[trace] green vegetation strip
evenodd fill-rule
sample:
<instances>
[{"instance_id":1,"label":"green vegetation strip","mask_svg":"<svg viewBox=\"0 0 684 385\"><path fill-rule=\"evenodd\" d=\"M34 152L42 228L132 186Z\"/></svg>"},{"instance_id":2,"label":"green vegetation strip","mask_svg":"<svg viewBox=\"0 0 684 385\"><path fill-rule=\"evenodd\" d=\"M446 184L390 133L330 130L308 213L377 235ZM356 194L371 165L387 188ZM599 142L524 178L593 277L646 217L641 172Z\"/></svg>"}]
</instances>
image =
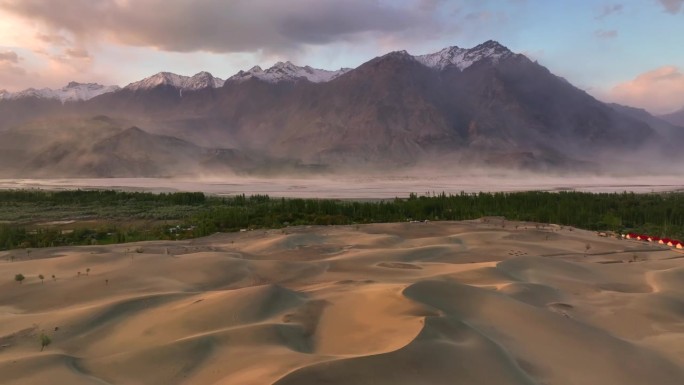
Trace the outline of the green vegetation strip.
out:
<instances>
[{"instance_id":1,"label":"green vegetation strip","mask_svg":"<svg viewBox=\"0 0 684 385\"><path fill-rule=\"evenodd\" d=\"M263 195L226 197L207 196L201 193L178 193L158 194L138 192L98 191L63 191L18 190L0 192L0 249L29 248L66 245L107 244L145 240L180 239L204 236L220 231L226 232L260 228L280 228L290 225L339 225L416 220L463 220L491 216L502 216L510 220L560 224L593 230L631 231L675 238L684 238L684 193L646 194L623 193L619 194L599 194L576 192L528 192L417 196L413 193L408 199L368 202L335 200L271 198Z\"/></svg>"}]
</instances>

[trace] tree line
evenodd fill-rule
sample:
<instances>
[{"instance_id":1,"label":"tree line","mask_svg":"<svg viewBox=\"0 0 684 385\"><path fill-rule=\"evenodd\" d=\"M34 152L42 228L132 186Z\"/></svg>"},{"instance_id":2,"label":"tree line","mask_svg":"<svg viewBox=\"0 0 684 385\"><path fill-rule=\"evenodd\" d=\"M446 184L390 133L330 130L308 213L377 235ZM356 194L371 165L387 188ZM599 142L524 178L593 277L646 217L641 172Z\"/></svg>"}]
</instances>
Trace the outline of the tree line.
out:
<instances>
[{"instance_id":1,"label":"tree line","mask_svg":"<svg viewBox=\"0 0 684 385\"><path fill-rule=\"evenodd\" d=\"M630 193L540 192L433 194L421 196L412 193L408 198L374 201L350 201L327 199L300 199L274 198L264 195L221 197L186 192L157 194L140 192L96 191L65 191L53 192L29 190L0 191L0 222L5 208L13 206L15 210L32 206L51 207L72 215L82 209L88 212L91 218L98 218L98 207L111 206L113 210L104 210L108 218L117 220L90 228L82 225L66 233L63 228L13 222L0 224L0 248L5 249L69 245L116 243L157 239L179 239L203 236L220 231L237 231L241 229L274 228L297 225L340 225L417 220L459 220L474 219L486 216L502 216L509 220L560 224L592 230L631 231L672 238L684 238L684 193L638 194ZM174 219L169 223L151 222L145 225L131 226L124 220L132 216L163 220ZM111 218L121 212L122 218Z\"/></svg>"}]
</instances>

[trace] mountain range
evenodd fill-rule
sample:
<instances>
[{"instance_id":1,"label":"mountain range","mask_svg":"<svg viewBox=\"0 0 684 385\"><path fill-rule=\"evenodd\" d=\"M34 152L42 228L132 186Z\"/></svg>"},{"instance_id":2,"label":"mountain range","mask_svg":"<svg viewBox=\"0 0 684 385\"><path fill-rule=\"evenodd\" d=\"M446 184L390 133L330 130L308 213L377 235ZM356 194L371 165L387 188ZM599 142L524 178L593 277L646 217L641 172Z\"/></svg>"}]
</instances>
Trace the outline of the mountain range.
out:
<instances>
[{"instance_id":1,"label":"mountain range","mask_svg":"<svg viewBox=\"0 0 684 385\"><path fill-rule=\"evenodd\" d=\"M684 107L682 107L682 108L672 113L664 115L661 116L662 119L672 124L680 126L684 126Z\"/></svg>"},{"instance_id":2,"label":"mountain range","mask_svg":"<svg viewBox=\"0 0 684 385\"><path fill-rule=\"evenodd\" d=\"M661 159L671 161L681 156L677 145L684 133L676 114L660 119L643 110L600 102L534 61L492 40L471 48L448 47L432 54L415 56L400 50L372 59L356 68L328 71L281 61L265 71L257 66L222 80L205 71L190 77L163 72L123 87L71 83L61 90L29 90L14 94L0 92L0 176L161 176L238 173L331 172L384 171L423 166L445 172L477 167L563 171L649 170Z\"/></svg>"}]
</instances>

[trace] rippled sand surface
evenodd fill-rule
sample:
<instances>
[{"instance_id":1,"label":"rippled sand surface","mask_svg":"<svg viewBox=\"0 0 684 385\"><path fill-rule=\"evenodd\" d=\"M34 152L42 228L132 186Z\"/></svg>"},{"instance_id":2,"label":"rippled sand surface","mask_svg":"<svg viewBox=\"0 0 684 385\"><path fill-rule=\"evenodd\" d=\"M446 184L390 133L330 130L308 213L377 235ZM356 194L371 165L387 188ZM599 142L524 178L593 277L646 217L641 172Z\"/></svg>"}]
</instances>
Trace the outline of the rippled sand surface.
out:
<instances>
[{"instance_id":1,"label":"rippled sand surface","mask_svg":"<svg viewBox=\"0 0 684 385\"><path fill-rule=\"evenodd\" d=\"M491 219L465 222L406 223L332 227L306 227L224 234L188 241L37 249L28 254L23 250L0 253L0 375L2 384L390 384L546 384L571 385L642 384L681 385L684 379L684 255L666 247L599 237L589 231ZM38 337L44 331L53 342L41 353ZM18 272L28 277L21 285L13 280Z\"/></svg>"}]
</instances>

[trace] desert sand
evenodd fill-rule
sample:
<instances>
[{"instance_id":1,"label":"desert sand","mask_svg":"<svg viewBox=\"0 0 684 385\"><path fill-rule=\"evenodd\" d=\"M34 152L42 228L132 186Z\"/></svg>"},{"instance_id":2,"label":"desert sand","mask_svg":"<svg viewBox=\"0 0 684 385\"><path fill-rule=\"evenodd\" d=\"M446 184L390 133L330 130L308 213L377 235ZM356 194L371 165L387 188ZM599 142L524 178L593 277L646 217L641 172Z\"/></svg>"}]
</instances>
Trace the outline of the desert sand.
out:
<instances>
[{"instance_id":1,"label":"desert sand","mask_svg":"<svg viewBox=\"0 0 684 385\"><path fill-rule=\"evenodd\" d=\"M0 252L0 383L7 384L299 384L411 384L680 385L684 383L684 254L663 246L596 236L593 232L552 225L538 225L492 218L461 222L403 223L329 227L302 227L223 234L187 241L164 241L102 246L68 247ZM38 335L48 334L53 342L42 352ZM13 279L19 272L27 277L21 285Z\"/></svg>"}]
</instances>

